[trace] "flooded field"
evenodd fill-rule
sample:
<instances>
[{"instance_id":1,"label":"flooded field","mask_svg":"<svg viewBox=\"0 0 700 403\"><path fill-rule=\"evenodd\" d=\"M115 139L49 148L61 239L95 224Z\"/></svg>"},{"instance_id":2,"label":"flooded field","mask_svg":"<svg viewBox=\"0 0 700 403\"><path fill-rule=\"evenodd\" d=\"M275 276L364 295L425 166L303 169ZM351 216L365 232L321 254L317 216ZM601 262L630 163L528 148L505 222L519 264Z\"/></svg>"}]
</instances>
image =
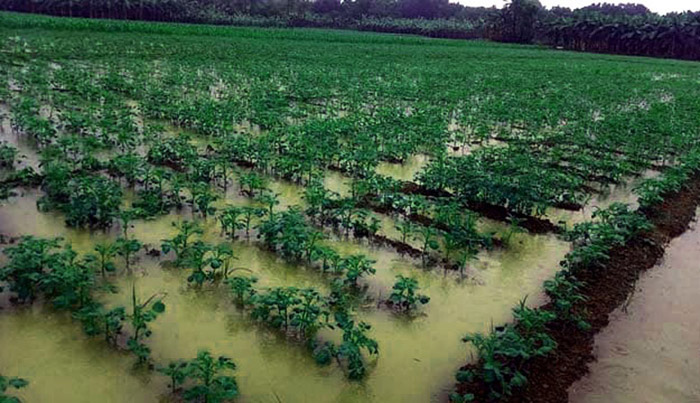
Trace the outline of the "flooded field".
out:
<instances>
[{"instance_id":1,"label":"flooded field","mask_svg":"<svg viewBox=\"0 0 700 403\"><path fill-rule=\"evenodd\" d=\"M133 370L133 358L127 352L115 352L98 339L88 338L77 323L64 313L57 313L42 307L12 308L3 303L0 312L0 370L4 374L18 374L29 379L35 384L18 392L17 396L28 402L66 402L87 403L95 401L97 395L102 402L167 402L161 395L166 382L148 371Z\"/></svg>"},{"instance_id":2,"label":"flooded field","mask_svg":"<svg viewBox=\"0 0 700 403\"><path fill-rule=\"evenodd\" d=\"M542 302L541 282L553 275L559 261L568 250L568 244L553 237L516 234L510 249L481 253L464 280L455 274L428 268L387 249L370 246L363 242L335 239L332 244L342 253L361 253L376 261L377 274L368 280L368 305L360 313L361 318L372 325L372 333L382 347L381 355L371 362L371 377L362 383L348 382L340 367L317 367L303 345L292 343L251 320L248 314L235 307L226 291L220 288L191 289L187 284L185 271L162 267L160 260L141 255L133 275L123 274L114 278L120 293L103 295L101 299L112 305L128 303L132 284L144 296L165 292L166 313L153 326L153 335L149 341L155 359L161 362L194 355L203 347L215 353L234 357L239 367L237 378L246 395L243 401L274 401L276 396L285 396L288 401L322 401L333 402L400 401L421 402L442 400L450 388L449 377L461 363L454 357L468 357L469 349L459 340L466 331L487 331L492 324L509 320L511 307L527 295L529 304L536 305ZM88 252L96 242L115 236L119 229L103 232L90 232L64 228L60 214L38 212L35 207L36 195L30 193L3 203L0 209L0 233L7 235L31 234L44 237L62 236L78 251ZM322 291L328 290L328 279L315 270L286 263L252 241L239 240L232 243L237 257L234 266L247 269L260 279L260 286L282 286L313 287ZM431 296L431 302L416 318L405 318L377 305L386 295L397 274L416 277L425 293ZM51 338L52 333L68 331L79 334L79 325L64 317L60 325L51 321L34 323L25 311L12 309L2 313L8 329L21 321L31 337L21 337L15 333L16 340L2 340L2 346L15 346L19 343L40 343L40 337ZM171 222L183 219L174 214L154 220L134 222L131 235L152 246L177 233ZM32 360L28 357L8 367L0 364L0 371L21 374L31 379L45 375L21 364ZM219 227L214 220L208 220L203 240L221 240ZM37 382L26 389L27 396L43 396L45 383ZM60 359L60 344L44 345L45 353ZM116 400L119 389L102 392ZM137 378L144 390L151 378ZM156 397L139 397L145 401L155 401ZM82 343L97 343L83 339Z\"/></svg>"},{"instance_id":3,"label":"flooded field","mask_svg":"<svg viewBox=\"0 0 700 403\"><path fill-rule=\"evenodd\" d=\"M463 385L492 396L519 392L530 357L559 355L549 344L557 329L586 328L579 270L605 265L611 248L625 244L650 227L643 212L700 169L700 148L697 144L700 98L694 66L674 62L602 57L470 41L453 41L325 30L288 30L62 19L0 12L0 372L30 382L16 394L28 402L318 402L339 403L479 401ZM506 368L495 377L482 364L490 357ZM218 369L205 370L209 352ZM477 362L474 373L459 370ZM674 80L648 80L652 74Z\"/></svg>"}]
</instances>

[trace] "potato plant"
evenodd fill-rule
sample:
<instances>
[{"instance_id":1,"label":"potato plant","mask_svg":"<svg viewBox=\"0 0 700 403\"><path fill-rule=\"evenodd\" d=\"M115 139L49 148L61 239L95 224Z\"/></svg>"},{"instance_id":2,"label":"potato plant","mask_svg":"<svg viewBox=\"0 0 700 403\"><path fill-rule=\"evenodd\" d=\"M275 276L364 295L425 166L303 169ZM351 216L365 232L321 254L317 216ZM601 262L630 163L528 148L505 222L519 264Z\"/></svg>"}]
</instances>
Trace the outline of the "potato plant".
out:
<instances>
[{"instance_id":1,"label":"potato plant","mask_svg":"<svg viewBox=\"0 0 700 403\"><path fill-rule=\"evenodd\" d=\"M422 305L429 303L430 297L417 292L419 288L417 279L398 275L397 279L392 288L392 291L388 301L394 308L402 312L409 312L417 308L419 304Z\"/></svg>"},{"instance_id":2,"label":"potato plant","mask_svg":"<svg viewBox=\"0 0 700 403\"><path fill-rule=\"evenodd\" d=\"M8 377L0 375L0 402L7 403L21 403L20 399L11 395L8 389L20 389L26 387L29 383L28 381L22 378L14 377Z\"/></svg>"}]
</instances>

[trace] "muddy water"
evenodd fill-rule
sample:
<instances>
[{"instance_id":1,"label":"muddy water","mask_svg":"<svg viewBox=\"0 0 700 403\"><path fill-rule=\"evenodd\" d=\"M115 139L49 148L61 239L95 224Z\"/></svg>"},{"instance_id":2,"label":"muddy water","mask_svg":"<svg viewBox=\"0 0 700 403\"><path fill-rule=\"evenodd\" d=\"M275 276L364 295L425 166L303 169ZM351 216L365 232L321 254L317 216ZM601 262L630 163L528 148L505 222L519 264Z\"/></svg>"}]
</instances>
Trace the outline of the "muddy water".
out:
<instances>
[{"instance_id":1,"label":"muddy water","mask_svg":"<svg viewBox=\"0 0 700 403\"><path fill-rule=\"evenodd\" d=\"M415 181L415 175L421 171L429 162L429 156L422 154L415 154L408 157L402 164L396 163L392 163L383 161L378 164L376 171L378 174L390 177L397 180L410 181Z\"/></svg>"},{"instance_id":2,"label":"muddy water","mask_svg":"<svg viewBox=\"0 0 700 403\"><path fill-rule=\"evenodd\" d=\"M584 208L578 211L571 211L553 208L547 210L545 217L554 223L564 223L568 228L575 224L591 220L594 212L599 209L604 209L617 202L629 205L630 209L637 209L639 206L638 197L634 190L640 183L647 179L659 176L660 172L653 170L647 170L637 177L629 178L622 183L603 186L600 193L595 195L585 204Z\"/></svg>"},{"instance_id":3,"label":"muddy water","mask_svg":"<svg viewBox=\"0 0 700 403\"><path fill-rule=\"evenodd\" d=\"M25 136L23 136L13 130L11 124L9 108L0 102L0 144L5 143L13 147L18 150L17 162L15 167L19 169L26 167L30 167L37 171L39 167L39 156L33 143Z\"/></svg>"},{"instance_id":4,"label":"muddy water","mask_svg":"<svg viewBox=\"0 0 700 403\"><path fill-rule=\"evenodd\" d=\"M369 376L364 382L348 382L338 366L317 367L304 347L279 338L274 334L250 322L248 315L231 306L224 290L192 290L186 286L186 272L164 269L155 261L142 256L134 275L121 275L115 278L121 291L117 295L103 297L110 303L126 303L133 281L144 298L155 292L166 292L167 312L152 325L154 333L149 343L157 361L193 357L199 349L210 348L214 353L230 355L240 367L237 373L245 401L297 401L360 402L371 401L422 402L440 399L451 386L452 373L467 359L468 349L459 341L465 332L486 330L492 324L509 320L511 307L526 294L532 304L541 300L540 287L543 280L551 276L568 248L567 244L550 237L515 234L511 249L482 254L471 266L468 279L463 280L438 270L425 270L415 262L405 259L390 251L347 241L333 242L334 246L343 253L362 253L377 261L377 274L368 281L368 294L376 300L358 314L373 326L372 335L380 344L380 357L371 363ZM96 240L115 237L118 229L94 233L65 229L61 214L37 212L34 204L38 194L30 193L23 198L10 199L0 207L0 232L8 234L33 234L43 236L62 236L74 243L76 250L88 251ZM260 278L260 286L289 285L314 287L326 293L329 279L313 269L286 264L272 254L241 240L233 244L238 258L233 267L244 267ZM411 320L397 316L384 308L376 309L376 301L387 296L397 274L416 276L424 290L432 299L422 315ZM137 222L130 231L130 235L155 246L176 232L170 223L182 217L172 215L148 222ZM32 319L23 321L39 336L48 339L55 333L66 334L62 329L46 329L47 324ZM41 372L21 360L11 373L41 380ZM221 242L218 225L212 218L205 223L207 242ZM81 347L72 352L74 359L90 362L89 353ZM123 394L115 389L103 392L106 400L121 401ZM35 382L36 393L50 393L50 386ZM2 312L3 320L19 320L16 312ZM141 396L130 401L155 401L157 396ZM159 383L147 386L158 393L165 388ZM24 347L25 339L20 338L15 342Z\"/></svg>"},{"instance_id":5,"label":"muddy water","mask_svg":"<svg viewBox=\"0 0 700 403\"><path fill-rule=\"evenodd\" d=\"M347 197L351 195L351 189L352 179L338 172L328 170L324 175L324 181L323 183L325 188L340 195L342 197Z\"/></svg>"},{"instance_id":6,"label":"muddy water","mask_svg":"<svg viewBox=\"0 0 700 403\"><path fill-rule=\"evenodd\" d=\"M13 394L27 402L68 402L72 403L113 402L148 402L167 401L158 396L168 388L160 377L132 370L133 357L109 348L99 339L90 339L85 336L79 324L66 315L36 306L0 311L0 373L4 375L24 377L30 382L27 387Z\"/></svg>"},{"instance_id":7,"label":"muddy water","mask_svg":"<svg viewBox=\"0 0 700 403\"><path fill-rule=\"evenodd\" d=\"M591 374L572 386L569 392L570 401L576 403L595 403L636 402L645 403L668 402L700 402L700 299L697 294L700 283L700 226L695 222L693 228L671 242L666 250L664 261L643 275L626 309L621 308L612 313L610 323L595 339L595 352L598 361L590 365Z\"/></svg>"}]
</instances>

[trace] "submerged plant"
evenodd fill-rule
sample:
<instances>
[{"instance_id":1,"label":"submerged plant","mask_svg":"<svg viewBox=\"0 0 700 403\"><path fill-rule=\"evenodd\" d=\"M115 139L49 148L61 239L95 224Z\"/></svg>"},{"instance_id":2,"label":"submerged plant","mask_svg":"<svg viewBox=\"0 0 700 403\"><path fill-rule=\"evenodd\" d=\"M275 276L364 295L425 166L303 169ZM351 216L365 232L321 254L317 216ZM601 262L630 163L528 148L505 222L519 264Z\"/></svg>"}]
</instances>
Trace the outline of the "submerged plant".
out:
<instances>
[{"instance_id":1,"label":"submerged plant","mask_svg":"<svg viewBox=\"0 0 700 403\"><path fill-rule=\"evenodd\" d=\"M139 364L144 364L149 360L151 349L143 343L144 339L149 338L152 332L147 325L154 320L165 311L165 305L162 301L163 295L159 294L152 295L143 302L139 301L136 295L136 287L132 284L132 305L131 313L127 315L131 325L133 333L127 342L127 347L137 356Z\"/></svg>"},{"instance_id":2,"label":"submerged plant","mask_svg":"<svg viewBox=\"0 0 700 403\"><path fill-rule=\"evenodd\" d=\"M166 239L162 240L161 251L166 254L173 250L176 256L175 265L181 267L188 257L188 256L192 242L191 238L197 235L202 235L203 231L198 222L185 220L180 222L173 222L172 225L179 230L178 234L174 237L170 239Z\"/></svg>"},{"instance_id":3,"label":"submerged plant","mask_svg":"<svg viewBox=\"0 0 700 403\"><path fill-rule=\"evenodd\" d=\"M231 292L235 298L237 303L243 306L252 302L253 298L256 294L256 291L254 285L257 281L256 277L233 276L225 282L229 285Z\"/></svg>"},{"instance_id":4,"label":"submerged plant","mask_svg":"<svg viewBox=\"0 0 700 403\"><path fill-rule=\"evenodd\" d=\"M8 283L11 291L16 293L19 301L32 301L36 296L40 283L49 264L52 261L58 256L54 251L59 245L60 239L43 239L30 236L26 236L21 239L20 243L16 246L6 248L3 252L9 259L8 263L0 269L0 280Z\"/></svg>"},{"instance_id":5,"label":"submerged plant","mask_svg":"<svg viewBox=\"0 0 700 403\"><path fill-rule=\"evenodd\" d=\"M234 377L228 374L236 369L236 365L230 358L223 356L215 358L207 351L200 351L195 359L188 361L184 369L187 378L191 380L193 385L185 388L184 392L184 396L186 400L195 402L200 401L207 403L217 403L233 399L238 396L239 392L238 386Z\"/></svg>"},{"instance_id":6,"label":"submerged plant","mask_svg":"<svg viewBox=\"0 0 700 403\"><path fill-rule=\"evenodd\" d=\"M133 260L133 255L139 251L144 246L139 240L135 239L128 239L120 237L116 239L115 244L114 244L118 255L122 256L124 260L125 267L127 272L131 272L131 264Z\"/></svg>"},{"instance_id":7,"label":"submerged plant","mask_svg":"<svg viewBox=\"0 0 700 403\"><path fill-rule=\"evenodd\" d=\"M343 331L342 342L336 351L337 358L345 361L347 365L347 374L349 378L355 380L363 378L366 373L366 365L362 353L363 349L372 356L378 354L378 343L373 339L367 336L367 332L371 329L370 325L362 321L356 322L345 315L337 315L335 320Z\"/></svg>"},{"instance_id":8,"label":"submerged plant","mask_svg":"<svg viewBox=\"0 0 700 403\"><path fill-rule=\"evenodd\" d=\"M29 383L28 381L22 378L14 377L7 377L0 375L0 403L19 403L21 402L19 398L9 395L8 389L20 389L26 387Z\"/></svg>"},{"instance_id":9,"label":"submerged plant","mask_svg":"<svg viewBox=\"0 0 700 403\"><path fill-rule=\"evenodd\" d=\"M400 275L397 275L397 280L393 286L389 301L395 308L401 311L410 311L417 308L418 304L426 305L430 300L429 296L417 293L419 288L417 279Z\"/></svg>"},{"instance_id":10,"label":"submerged plant","mask_svg":"<svg viewBox=\"0 0 700 403\"><path fill-rule=\"evenodd\" d=\"M157 367L157 371L170 378L171 393L175 394L178 387L184 383L188 375L188 363L183 360L171 361L167 366L163 367L164 366Z\"/></svg>"},{"instance_id":11,"label":"submerged plant","mask_svg":"<svg viewBox=\"0 0 700 403\"><path fill-rule=\"evenodd\" d=\"M115 243L104 242L96 244L94 248L96 255L89 255L86 257L88 261L94 263L96 267L96 270L100 272L103 278L106 277L106 273L116 271L116 267L112 259L119 253L119 246Z\"/></svg>"},{"instance_id":12,"label":"submerged plant","mask_svg":"<svg viewBox=\"0 0 700 403\"><path fill-rule=\"evenodd\" d=\"M358 280L366 276L371 275L376 273L376 269L372 265L376 262L363 255L350 255L349 257L343 258L339 264L340 268L345 272L344 285L352 287L358 287Z\"/></svg>"}]
</instances>

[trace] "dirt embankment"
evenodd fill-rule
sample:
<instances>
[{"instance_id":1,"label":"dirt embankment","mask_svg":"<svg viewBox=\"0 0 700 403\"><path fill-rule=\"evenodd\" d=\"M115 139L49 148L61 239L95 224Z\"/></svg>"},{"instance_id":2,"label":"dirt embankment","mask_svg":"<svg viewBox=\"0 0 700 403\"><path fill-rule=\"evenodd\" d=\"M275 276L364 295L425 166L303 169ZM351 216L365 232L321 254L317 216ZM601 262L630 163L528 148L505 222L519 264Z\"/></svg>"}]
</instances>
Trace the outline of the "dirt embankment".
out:
<instances>
[{"instance_id":1,"label":"dirt embankment","mask_svg":"<svg viewBox=\"0 0 700 403\"><path fill-rule=\"evenodd\" d=\"M589 364L590 373L572 385L569 391L569 402L574 403L682 402L700 402L700 304L698 296L700 249L700 224L696 219L690 229L671 241L666 248L663 261L642 274L631 297L610 315L610 323L595 336L595 362Z\"/></svg>"},{"instance_id":2,"label":"dirt embankment","mask_svg":"<svg viewBox=\"0 0 700 403\"><path fill-rule=\"evenodd\" d=\"M664 253L664 247L671 239L680 235L687 229L695 214L696 209L700 201L700 175L696 175L681 192L668 195L661 204L642 211L654 225L654 229L634 238L624 245L613 249L610 254L610 260L604 269L594 268L577 272L577 278L586 283L581 292L588 298L584 303L591 329L586 331L562 320L555 320L548 327L549 332L559 345L551 355L536 358L527 363L524 372L528 379L527 385L508 400L510 402L563 403L568 401L568 390L570 386L588 372L588 363L594 360L593 348L595 335L608 324L610 315L615 309L626 301L641 273L657 264ZM484 401L485 390L481 388L474 390L472 384L468 391L477 395L477 401ZM457 385L458 392L466 392L465 385ZM551 308L545 304L544 309Z\"/></svg>"}]
</instances>

